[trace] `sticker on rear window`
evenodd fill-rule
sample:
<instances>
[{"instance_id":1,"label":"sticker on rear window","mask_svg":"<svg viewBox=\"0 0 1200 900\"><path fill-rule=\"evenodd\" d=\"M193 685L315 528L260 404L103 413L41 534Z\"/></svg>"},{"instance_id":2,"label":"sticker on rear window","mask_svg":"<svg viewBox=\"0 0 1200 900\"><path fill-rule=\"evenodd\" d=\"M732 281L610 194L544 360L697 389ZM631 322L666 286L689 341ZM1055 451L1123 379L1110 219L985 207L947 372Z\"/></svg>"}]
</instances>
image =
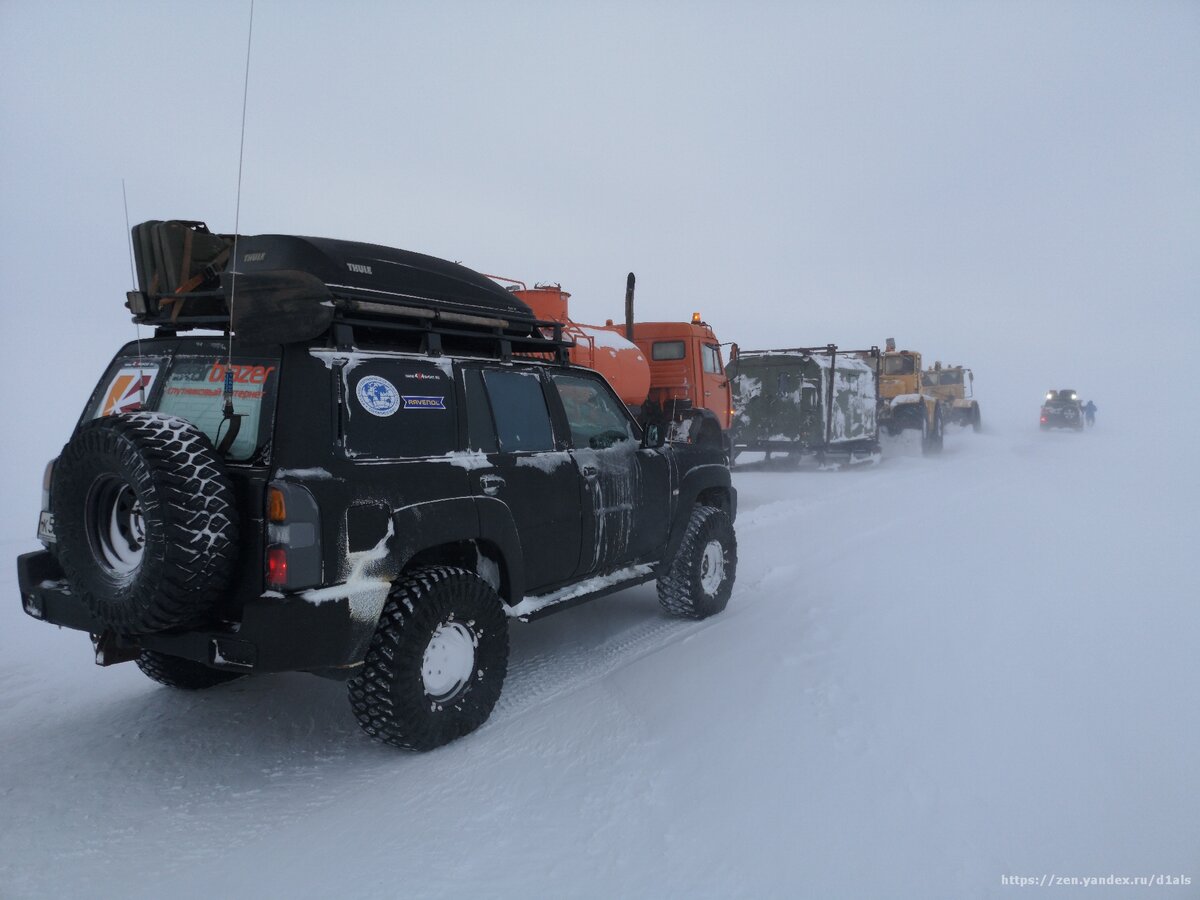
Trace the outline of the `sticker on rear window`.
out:
<instances>
[{"instance_id":1,"label":"sticker on rear window","mask_svg":"<svg viewBox=\"0 0 1200 900\"><path fill-rule=\"evenodd\" d=\"M142 408L143 404L150 394L151 388L158 373L158 366L124 366L120 368L110 383L96 417L137 411Z\"/></svg>"},{"instance_id":2,"label":"sticker on rear window","mask_svg":"<svg viewBox=\"0 0 1200 900\"><path fill-rule=\"evenodd\" d=\"M396 412L400 404L400 397L395 387L386 379L376 376L367 376L360 381L356 389L356 395L359 402L367 411L373 415L381 417L389 416Z\"/></svg>"}]
</instances>

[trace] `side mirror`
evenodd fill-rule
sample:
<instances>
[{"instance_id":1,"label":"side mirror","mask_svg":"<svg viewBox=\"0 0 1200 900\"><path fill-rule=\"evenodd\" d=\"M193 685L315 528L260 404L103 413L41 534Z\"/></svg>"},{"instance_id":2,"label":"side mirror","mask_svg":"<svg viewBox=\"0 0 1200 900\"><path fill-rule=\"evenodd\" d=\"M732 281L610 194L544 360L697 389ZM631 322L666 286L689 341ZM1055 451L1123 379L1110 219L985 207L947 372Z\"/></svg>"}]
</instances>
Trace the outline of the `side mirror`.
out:
<instances>
[{"instance_id":1,"label":"side mirror","mask_svg":"<svg viewBox=\"0 0 1200 900\"><path fill-rule=\"evenodd\" d=\"M658 423L650 423L645 426L643 433L642 447L648 449L654 449L661 448L665 442L665 432L662 426Z\"/></svg>"}]
</instances>

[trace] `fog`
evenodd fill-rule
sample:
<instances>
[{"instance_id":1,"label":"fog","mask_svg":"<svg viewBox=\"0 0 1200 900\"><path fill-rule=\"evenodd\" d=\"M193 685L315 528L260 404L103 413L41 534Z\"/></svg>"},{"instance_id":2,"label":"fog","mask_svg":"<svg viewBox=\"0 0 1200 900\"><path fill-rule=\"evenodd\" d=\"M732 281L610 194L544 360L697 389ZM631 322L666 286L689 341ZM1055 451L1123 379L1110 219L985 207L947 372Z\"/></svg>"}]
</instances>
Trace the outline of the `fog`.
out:
<instances>
[{"instance_id":1,"label":"fog","mask_svg":"<svg viewBox=\"0 0 1200 900\"><path fill-rule=\"evenodd\" d=\"M446 257L491 274L564 284L581 322L620 317L626 271L638 274L638 318L682 320L699 310L722 340L750 348L897 343L935 360L972 366L986 430L980 443L955 435L944 493L925 462L895 448L866 479L737 481L761 512L742 528L747 573L733 596L756 610L731 631L736 648L756 657L794 600L791 638L804 644L827 612L833 632L753 677L722 656L735 684L789 684L815 704L789 732L741 712L716 719L769 741L769 764L782 765L792 738L803 741L817 768L789 774L818 791L823 763L846 785L861 772L836 765L848 739L908 752L923 733L893 735L886 675L875 670L855 625L873 620L869 585L884 589L891 570L865 567L848 617L800 598L813 570L776 572L782 549L771 519L804 534L808 504L861 509L836 520L849 528L889 503L879 529L971 509L938 532L983 537L938 585L1000 604L1009 591L1022 598L1011 621L991 605L983 626L958 615L914 645L936 651L915 679L962 678L961 640L991 661L1047 608L1084 619L1098 589L1107 617L1082 627L1105 647L1141 620L1121 604L1153 601L1145 657L1122 662L1146 673L1116 708L1137 710L1142 690L1166 690L1148 728L1194 702L1194 655L1157 661L1152 643L1174 632L1197 644L1196 579L1186 561L1199 493L1190 456L1200 435L1187 392L1200 328L1200 5L1192 2L764 3L256 3L251 44L240 209L237 183L250 6L244 2L104 4L2 0L0 17L0 296L20 402L3 447L0 534L11 554L32 548L43 464L58 452L107 360L138 333L122 304L131 281L122 181L131 224L154 218L201 219L218 232L293 233L371 241ZM689 713L660 732L654 699L627 700L633 674L707 659L682 647L692 631L640 630L627 600L615 600L613 633L577 651L592 662L535 670L567 683L560 695L537 678L516 679L516 710L453 757L524 822L539 810L504 793L515 746L559 760L598 728L570 706L581 695L605 712L599 717L644 750L600 769L586 790L548 791L601 817L639 814L637 763L664 765L703 731ZM91 669L85 640L24 619L10 578L4 604L12 688L6 729L25 735L21 760L34 766L42 743L85 755L93 732L112 745L156 721L132 768L95 771L97 811L190 724L136 672ZM949 837L938 823L940 790L970 790L970 774L956 769L945 784L931 761L906 796L892 792L881 819L903 831L907 802L919 805L924 837L949 839L958 856L930 856L925 891L870 879L875 895L935 896L939 865L958 896L995 892L999 872L1031 859L1014 806L971 818L958 800L948 814L968 831ZM297 783L350 769L391 772L386 757L357 758L359 738L323 681L313 702L296 675L283 691L284 719L229 741L252 762L257 738L279 751L266 765ZM1175 833L1169 852L1114 859L1121 841L1063 814L1041 835L1061 863L1101 874L1137 862L1198 868L1194 809L1137 810L1159 835ZM181 770L155 774L164 791L188 783L188 766L218 799L196 812L210 838L238 803L220 782L226 699L189 707L218 738L192 747ZM1194 797L1197 784L1171 736L1155 735L1168 749L1098 737L1082 771L1121 779L1101 763L1115 754L1163 771L1153 791ZM1100 408L1096 433L1037 438L1037 405L1048 387L1073 387ZM1039 547L1060 537L1067 531L1073 559L1098 552L1102 573L1078 589ZM1105 713L1081 679L1112 674L1100 654L1074 656L1075 725ZM429 790L406 808L450 828L470 799ZM768 893L790 883L763 858L752 827L738 846L770 876L755 884ZM567 612L549 638L526 638L526 659L540 661L571 633ZM1060 711L1021 676L1020 694L1044 726ZM36 690L29 669L45 654L74 661ZM12 862L30 895L47 886L37 856ZM863 752L868 779L907 778L877 751ZM783 823L811 836L811 823L786 818L762 780L750 789ZM132 826L108 848L130 860L149 835ZM603 872L590 864L556 869L558 889ZM1049 638L1029 652L1034 673L1057 671ZM954 728L943 707L919 706L915 719L929 728ZM905 555L875 556L879 532L863 540L862 558L904 568ZM289 719L287 710L336 734L332 749ZM66 826L78 869L85 872L87 836ZM226 844L214 837L187 864L203 869ZM825 790L814 809L840 826L836 794ZM693 889L720 894L738 860ZM449 779L447 763L405 763L426 778ZM486 870L473 882L426 882L445 893L488 884ZM689 787L675 782L660 796L688 807ZM960 750L979 752L990 731L968 731ZM862 704L836 702L845 679L855 682ZM250 710L274 710L268 688L255 688ZM162 820L165 835L184 833L188 812ZM36 818L43 796L24 791L22 815ZM35 852L10 822L7 847ZM836 896L833 870L822 870L820 896ZM688 710L686 693L668 693L665 705ZM850 805L869 817L871 795L860 793ZM979 595L971 571L998 579ZM528 739L521 722L547 738L549 751ZM819 536L802 558L820 568ZM302 807L279 801L274 814L302 815ZM852 549L841 548L836 565L854 569ZM1072 753L1089 746L1064 725ZM52 843L59 819L35 827ZM1001 708L1019 716L1022 704L1007 694ZM698 763L680 773L719 776ZM1200 734L1192 709L1182 733ZM238 789L255 790L251 764ZM583 630L608 619L588 611ZM81 704L115 711L84 716Z\"/></svg>"}]
</instances>

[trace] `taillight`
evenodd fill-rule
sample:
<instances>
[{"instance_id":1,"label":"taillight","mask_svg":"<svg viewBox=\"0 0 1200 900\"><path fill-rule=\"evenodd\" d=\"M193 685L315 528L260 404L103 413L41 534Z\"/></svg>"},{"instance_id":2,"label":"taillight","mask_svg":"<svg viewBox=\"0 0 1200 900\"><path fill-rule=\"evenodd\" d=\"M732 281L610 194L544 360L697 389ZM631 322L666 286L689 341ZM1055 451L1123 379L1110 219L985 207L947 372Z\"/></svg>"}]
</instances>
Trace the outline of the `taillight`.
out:
<instances>
[{"instance_id":1,"label":"taillight","mask_svg":"<svg viewBox=\"0 0 1200 900\"><path fill-rule=\"evenodd\" d=\"M268 485L265 500L266 533L265 580L269 589L293 591L314 587L322 584L322 557L320 533L320 512L313 494L303 485L286 481L279 481Z\"/></svg>"},{"instance_id":2,"label":"taillight","mask_svg":"<svg viewBox=\"0 0 1200 900\"><path fill-rule=\"evenodd\" d=\"M267 517L269 522L276 523L283 523L286 519L286 503L283 490L279 487L272 486L268 490Z\"/></svg>"},{"instance_id":3,"label":"taillight","mask_svg":"<svg viewBox=\"0 0 1200 900\"><path fill-rule=\"evenodd\" d=\"M280 546L274 546L267 549L267 583L269 587L279 589L286 587L288 570L287 549Z\"/></svg>"}]
</instances>

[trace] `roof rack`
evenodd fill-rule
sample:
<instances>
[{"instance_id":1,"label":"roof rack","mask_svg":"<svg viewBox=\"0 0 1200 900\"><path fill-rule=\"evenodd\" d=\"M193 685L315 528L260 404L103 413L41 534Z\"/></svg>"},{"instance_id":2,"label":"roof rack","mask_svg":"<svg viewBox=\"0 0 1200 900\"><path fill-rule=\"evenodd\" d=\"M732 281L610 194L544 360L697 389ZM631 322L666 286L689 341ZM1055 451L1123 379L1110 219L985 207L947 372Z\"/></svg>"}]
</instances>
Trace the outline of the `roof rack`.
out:
<instances>
[{"instance_id":1,"label":"roof rack","mask_svg":"<svg viewBox=\"0 0 1200 900\"><path fill-rule=\"evenodd\" d=\"M126 305L137 322L154 327L161 336L194 329L229 331L250 342L293 343L328 335L338 348L354 346L356 329L408 334L417 337L424 352L440 356L445 338L473 345L486 344L494 354L508 360L514 352L544 354L564 362L573 341L564 338L561 323L537 320L528 306L482 274L452 262L399 249L347 241L283 235L238 236L213 234L200 222L175 220L143 222L132 229L140 290L128 292Z\"/></svg>"},{"instance_id":2,"label":"roof rack","mask_svg":"<svg viewBox=\"0 0 1200 900\"><path fill-rule=\"evenodd\" d=\"M746 356L763 356L775 354L801 354L807 356L827 355L831 356L853 356L864 360L868 358L878 361L881 357L881 352L878 346L873 346L868 349L852 350L839 348L836 344L831 343L824 346L743 350L736 343L732 347L731 360Z\"/></svg>"}]
</instances>

